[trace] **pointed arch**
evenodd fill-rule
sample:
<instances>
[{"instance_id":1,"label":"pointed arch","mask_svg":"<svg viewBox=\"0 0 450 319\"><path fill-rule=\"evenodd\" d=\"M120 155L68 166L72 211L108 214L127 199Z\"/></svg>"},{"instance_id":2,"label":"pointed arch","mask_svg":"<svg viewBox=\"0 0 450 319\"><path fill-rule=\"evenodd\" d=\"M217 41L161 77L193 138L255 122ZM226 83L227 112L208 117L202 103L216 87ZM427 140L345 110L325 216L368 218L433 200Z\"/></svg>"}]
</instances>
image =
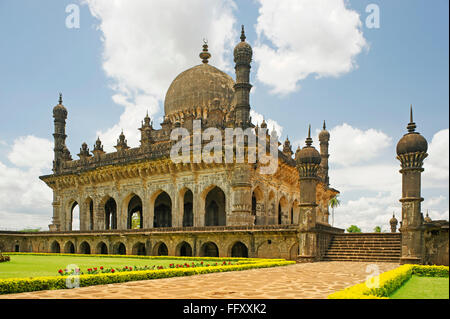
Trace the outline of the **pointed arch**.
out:
<instances>
[{"instance_id":1,"label":"pointed arch","mask_svg":"<svg viewBox=\"0 0 450 319\"><path fill-rule=\"evenodd\" d=\"M205 199L205 226L226 226L226 199L225 194L223 190L217 186L216 186L209 190Z\"/></svg>"},{"instance_id":2,"label":"pointed arch","mask_svg":"<svg viewBox=\"0 0 450 319\"><path fill-rule=\"evenodd\" d=\"M154 211L154 227L172 227L172 201L168 193L162 190L155 198Z\"/></svg>"}]
</instances>

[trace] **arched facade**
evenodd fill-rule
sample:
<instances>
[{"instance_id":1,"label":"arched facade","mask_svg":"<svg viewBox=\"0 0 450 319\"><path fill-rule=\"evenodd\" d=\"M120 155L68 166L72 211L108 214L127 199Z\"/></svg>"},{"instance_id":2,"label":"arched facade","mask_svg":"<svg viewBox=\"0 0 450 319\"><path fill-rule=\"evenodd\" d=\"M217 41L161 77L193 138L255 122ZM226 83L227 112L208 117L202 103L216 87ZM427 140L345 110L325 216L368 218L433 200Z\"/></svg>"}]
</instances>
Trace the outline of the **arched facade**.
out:
<instances>
[{"instance_id":1,"label":"arched facade","mask_svg":"<svg viewBox=\"0 0 450 319\"><path fill-rule=\"evenodd\" d=\"M207 194L205 201L205 226L226 226L226 202L225 193L218 187L216 186L210 190Z\"/></svg>"}]
</instances>

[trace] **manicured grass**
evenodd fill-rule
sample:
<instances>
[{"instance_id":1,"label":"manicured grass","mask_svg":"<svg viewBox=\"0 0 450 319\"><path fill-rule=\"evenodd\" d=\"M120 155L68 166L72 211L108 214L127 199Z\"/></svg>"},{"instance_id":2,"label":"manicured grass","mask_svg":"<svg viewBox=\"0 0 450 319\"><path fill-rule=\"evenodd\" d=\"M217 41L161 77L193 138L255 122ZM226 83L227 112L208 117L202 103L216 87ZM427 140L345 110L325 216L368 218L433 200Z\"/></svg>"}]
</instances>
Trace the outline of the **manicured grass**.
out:
<instances>
[{"instance_id":1,"label":"manicured grass","mask_svg":"<svg viewBox=\"0 0 450 319\"><path fill-rule=\"evenodd\" d=\"M88 268L98 267L102 266L105 268L121 268L125 266L153 266L164 266L166 269L172 263L177 264L192 263L192 260L174 259L146 259L119 257L98 257L58 256L19 255L18 255L10 255L11 261L0 263L0 279L9 278L16 278L46 276L59 276L58 271L60 269L64 270L69 265L76 265L83 273Z\"/></svg>"},{"instance_id":2,"label":"manicured grass","mask_svg":"<svg viewBox=\"0 0 450 319\"><path fill-rule=\"evenodd\" d=\"M390 296L388 297L391 299L449 299L449 278L437 277L422 277L413 275L409 280L405 283Z\"/></svg>"}]
</instances>

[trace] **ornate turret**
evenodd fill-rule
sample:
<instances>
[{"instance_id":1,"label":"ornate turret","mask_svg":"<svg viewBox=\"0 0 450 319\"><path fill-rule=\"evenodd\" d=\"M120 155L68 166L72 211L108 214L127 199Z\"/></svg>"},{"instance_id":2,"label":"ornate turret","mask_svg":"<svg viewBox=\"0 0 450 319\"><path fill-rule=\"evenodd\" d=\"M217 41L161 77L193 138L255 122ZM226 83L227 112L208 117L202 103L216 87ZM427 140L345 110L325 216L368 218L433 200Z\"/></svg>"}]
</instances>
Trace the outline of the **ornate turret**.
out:
<instances>
[{"instance_id":1,"label":"ornate turret","mask_svg":"<svg viewBox=\"0 0 450 319\"><path fill-rule=\"evenodd\" d=\"M97 157L98 157L105 153L103 149L103 144L102 146L101 141L99 137L98 137L95 143L94 148L92 152L96 158Z\"/></svg>"},{"instance_id":2,"label":"ornate turret","mask_svg":"<svg viewBox=\"0 0 450 319\"><path fill-rule=\"evenodd\" d=\"M391 232L394 233L395 233L397 228L398 222L398 221L395 217L395 213L393 213L393 217L391 218L389 224L390 222Z\"/></svg>"},{"instance_id":3,"label":"ornate turret","mask_svg":"<svg viewBox=\"0 0 450 319\"><path fill-rule=\"evenodd\" d=\"M292 157L293 152L292 149L290 142L288 138L289 137L287 137L284 143L283 148L283 152L286 156L291 157Z\"/></svg>"},{"instance_id":4,"label":"ornate turret","mask_svg":"<svg viewBox=\"0 0 450 319\"><path fill-rule=\"evenodd\" d=\"M77 154L80 158L82 160L84 160L92 156L89 151L89 149L87 145L88 144L84 142L83 144L82 142L82 147L80 148L80 152L81 153Z\"/></svg>"},{"instance_id":5,"label":"ornate turret","mask_svg":"<svg viewBox=\"0 0 450 319\"><path fill-rule=\"evenodd\" d=\"M319 133L320 149L321 161L320 168L320 172L319 174L322 179L327 186L329 185L329 181L328 170L329 170L328 161L329 155L328 150L329 144L330 134L326 129L326 124L324 120L322 131Z\"/></svg>"},{"instance_id":6,"label":"ornate turret","mask_svg":"<svg viewBox=\"0 0 450 319\"><path fill-rule=\"evenodd\" d=\"M245 41L246 37L245 35L244 26L242 26L241 37L240 36L241 41L234 49L234 57L236 77L236 83L234 87L236 99L235 118L236 127L237 126L244 128L251 126L250 117L250 108L249 97L252 86L250 83L250 72L252 57L252 47Z\"/></svg>"},{"instance_id":7,"label":"ornate turret","mask_svg":"<svg viewBox=\"0 0 450 319\"><path fill-rule=\"evenodd\" d=\"M71 160L70 153L65 144L65 141L67 136L65 133L65 128L67 116L68 113L66 108L64 107L62 99L62 93L59 93L59 99L58 104L53 108L54 126L54 135L53 133L54 141L54 151L53 172L57 174L60 170L62 162L67 160Z\"/></svg>"},{"instance_id":8,"label":"ornate turret","mask_svg":"<svg viewBox=\"0 0 450 319\"><path fill-rule=\"evenodd\" d=\"M138 129L141 131L141 138L140 143L141 141L141 146L146 147L150 145L152 141L151 134L151 133L153 129L153 124L151 121L150 117L148 115L148 111L145 118L144 117L144 121L142 124L141 128Z\"/></svg>"},{"instance_id":9,"label":"ornate turret","mask_svg":"<svg viewBox=\"0 0 450 319\"><path fill-rule=\"evenodd\" d=\"M113 147L115 147L117 151L121 151L125 150L129 148L127 144L127 140L125 138L125 134L124 136L123 129L120 135L119 134L119 139L117 141L117 145Z\"/></svg>"},{"instance_id":10,"label":"ornate turret","mask_svg":"<svg viewBox=\"0 0 450 319\"><path fill-rule=\"evenodd\" d=\"M427 209L426 218L425 216L424 221L428 223L432 222L432 220L429 216L428 211Z\"/></svg>"},{"instance_id":11,"label":"ornate turret","mask_svg":"<svg viewBox=\"0 0 450 319\"><path fill-rule=\"evenodd\" d=\"M302 150L297 150L295 158L299 175L300 186L299 223L300 232L299 243L300 254L299 259L300 262L309 262L316 261L319 257L319 253L316 245L317 239L317 235L314 230L316 225L317 218L316 189L319 178L317 174L321 161L321 157L318 151L312 146L311 132L311 128L309 125L308 136L306 139L306 145Z\"/></svg>"},{"instance_id":12,"label":"ornate turret","mask_svg":"<svg viewBox=\"0 0 450 319\"><path fill-rule=\"evenodd\" d=\"M423 263L424 257L423 227L423 216L421 212L421 203L423 199L421 196L421 174L423 171L423 160L429 155L426 153L428 145L426 140L419 133L415 131L416 126L413 120L412 105L410 111L410 121L407 127L408 133L401 138L397 145L397 159L401 162L402 186L402 197L400 201L402 204L402 220L400 230L402 234L402 250L401 263Z\"/></svg>"},{"instance_id":13,"label":"ornate turret","mask_svg":"<svg viewBox=\"0 0 450 319\"><path fill-rule=\"evenodd\" d=\"M317 177L319 166L321 162L321 156L319 152L312 146L312 140L310 130L311 132L311 128L309 125L308 136L305 142L306 146L301 149L301 151L296 154L297 167L300 167L300 174L305 176L312 177Z\"/></svg>"}]
</instances>

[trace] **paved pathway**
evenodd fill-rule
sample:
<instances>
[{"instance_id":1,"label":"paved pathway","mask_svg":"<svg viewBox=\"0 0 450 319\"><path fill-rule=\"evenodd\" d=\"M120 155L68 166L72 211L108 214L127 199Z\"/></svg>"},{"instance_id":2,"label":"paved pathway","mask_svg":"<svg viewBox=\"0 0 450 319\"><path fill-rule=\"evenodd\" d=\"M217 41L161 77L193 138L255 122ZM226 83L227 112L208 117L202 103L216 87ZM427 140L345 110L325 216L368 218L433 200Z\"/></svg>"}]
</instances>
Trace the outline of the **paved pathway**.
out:
<instances>
[{"instance_id":1,"label":"paved pathway","mask_svg":"<svg viewBox=\"0 0 450 319\"><path fill-rule=\"evenodd\" d=\"M319 262L315 263L298 264L281 267L199 275L151 280L68 289L4 295L0 295L0 298L32 298L45 299L86 298L90 299L131 298L136 299L140 298L149 299L240 299L244 298L267 299L311 299L326 298L330 293L364 281L369 273L366 273L366 267L371 263L355 262ZM400 266L394 263L376 263L381 273Z\"/></svg>"}]
</instances>

